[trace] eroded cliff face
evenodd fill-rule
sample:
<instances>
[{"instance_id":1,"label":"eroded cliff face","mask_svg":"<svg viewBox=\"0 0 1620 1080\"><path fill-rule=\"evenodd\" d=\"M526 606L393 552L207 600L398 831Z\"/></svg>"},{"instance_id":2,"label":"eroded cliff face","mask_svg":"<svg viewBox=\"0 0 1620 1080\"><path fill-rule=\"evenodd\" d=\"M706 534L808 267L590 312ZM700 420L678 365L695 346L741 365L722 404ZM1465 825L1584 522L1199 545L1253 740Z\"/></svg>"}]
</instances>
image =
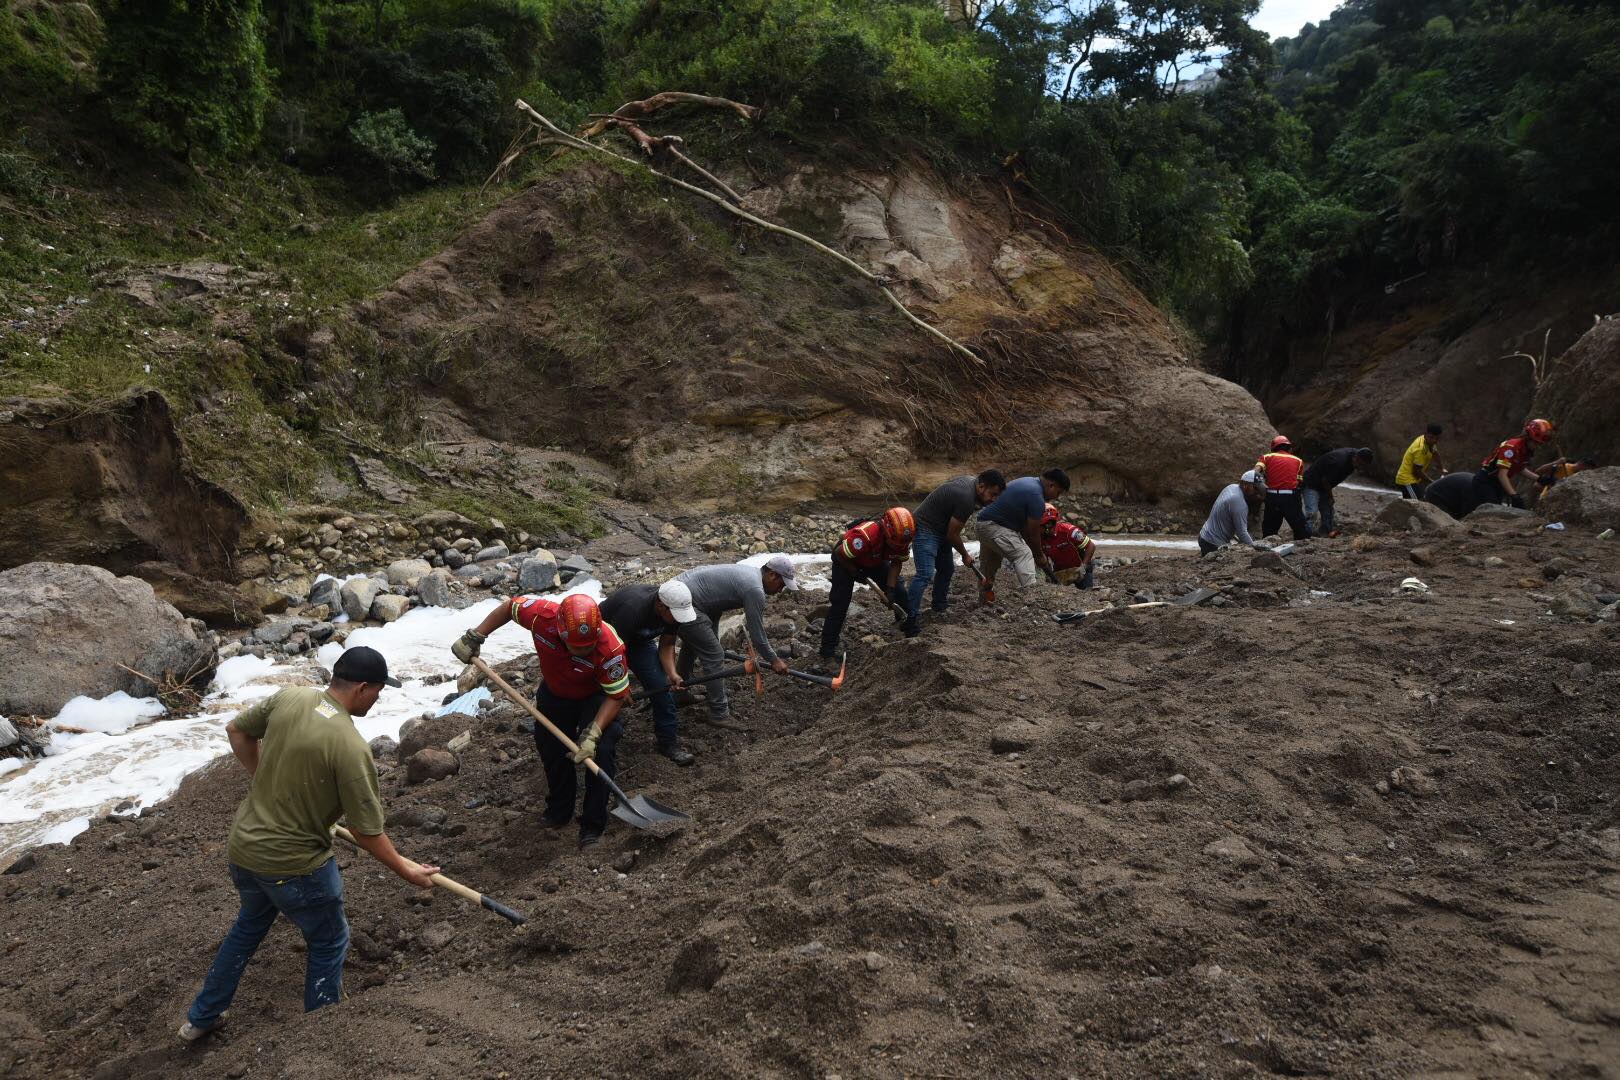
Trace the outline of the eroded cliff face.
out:
<instances>
[{"instance_id":1,"label":"eroded cliff face","mask_svg":"<svg viewBox=\"0 0 1620 1080\"><path fill-rule=\"evenodd\" d=\"M886 170L835 174L807 167L745 193L746 208L814 234L881 275L914 310L980 353L982 364L954 355L902 319L868 284L801 244L754 229L678 192L586 165L546 179L512 199L361 309L387 348L411 351L436 388L488 435L520 442L564 445L613 460L628 495L691 505L775 507L818 498L910 495L967 466L1066 467L1085 490L1181 502L1201 502L1250 463L1272 428L1249 393L1194 366L1176 329L1103 259L1030 214L1001 186L952 187L920 161Z\"/></svg>"}]
</instances>

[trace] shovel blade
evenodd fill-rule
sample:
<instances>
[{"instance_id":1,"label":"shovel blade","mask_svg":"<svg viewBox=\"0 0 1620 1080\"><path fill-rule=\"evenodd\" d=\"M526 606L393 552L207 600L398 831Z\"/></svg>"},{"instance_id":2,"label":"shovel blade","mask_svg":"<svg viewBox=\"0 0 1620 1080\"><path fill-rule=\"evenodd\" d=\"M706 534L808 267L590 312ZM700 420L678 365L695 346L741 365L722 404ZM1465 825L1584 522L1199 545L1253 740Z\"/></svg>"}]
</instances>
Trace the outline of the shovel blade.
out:
<instances>
[{"instance_id":1,"label":"shovel blade","mask_svg":"<svg viewBox=\"0 0 1620 1080\"><path fill-rule=\"evenodd\" d=\"M615 817L626 824L637 829L645 829L652 828L656 823L649 818L639 813L624 803L616 801L610 812Z\"/></svg>"},{"instance_id":2,"label":"shovel blade","mask_svg":"<svg viewBox=\"0 0 1620 1080\"><path fill-rule=\"evenodd\" d=\"M649 824L662 822L690 820L690 815L660 803L644 795L639 795L629 799L629 807L631 811ZM620 808L615 807L615 813Z\"/></svg>"}]
</instances>

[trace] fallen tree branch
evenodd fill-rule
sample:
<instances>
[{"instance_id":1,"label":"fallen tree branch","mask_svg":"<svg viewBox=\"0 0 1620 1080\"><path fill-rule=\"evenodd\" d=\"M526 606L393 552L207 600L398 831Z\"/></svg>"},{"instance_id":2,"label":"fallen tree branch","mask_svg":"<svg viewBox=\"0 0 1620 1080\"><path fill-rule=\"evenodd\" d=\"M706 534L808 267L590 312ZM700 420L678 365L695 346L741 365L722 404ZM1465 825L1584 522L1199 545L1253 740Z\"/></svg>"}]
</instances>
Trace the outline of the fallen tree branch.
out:
<instances>
[{"instance_id":1,"label":"fallen tree branch","mask_svg":"<svg viewBox=\"0 0 1620 1080\"><path fill-rule=\"evenodd\" d=\"M603 121L610 126L625 133L632 138L648 157L656 158L661 153L665 153L687 166L721 190L735 203L740 204L742 199L731 187L699 165L683 152L684 141L678 136L652 136L632 121L617 117L608 117Z\"/></svg>"},{"instance_id":2,"label":"fallen tree branch","mask_svg":"<svg viewBox=\"0 0 1620 1080\"><path fill-rule=\"evenodd\" d=\"M745 120L757 121L764 111L760 108L713 96L672 91L665 91L644 99L625 103L608 116L594 114L593 122L578 132L578 137L588 139L602 133L608 125L606 121L611 118L640 119L671 105L684 103L733 110Z\"/></svg>"},{"instance_id":3,"label":"fallen tree branch","mask_svg":"<svg viewBox=\"0 0 1620 1080\"><path fill-rule=\"evenodd\" d=\"M827 255L876 286L880 293L909 321L976 365L983 367L985 362L968 347L914 314L889 288L883 279L843 254L805 234L774 223L746 211L714 193L659 171L644 163L621 155L564 131L519 98L514 104L547 133L537 140L538 144L554 143L605 156L623 163L639 166L666 182L711 201L733 215L767 231L793 238Z\"/></svg>"}]
</instances>

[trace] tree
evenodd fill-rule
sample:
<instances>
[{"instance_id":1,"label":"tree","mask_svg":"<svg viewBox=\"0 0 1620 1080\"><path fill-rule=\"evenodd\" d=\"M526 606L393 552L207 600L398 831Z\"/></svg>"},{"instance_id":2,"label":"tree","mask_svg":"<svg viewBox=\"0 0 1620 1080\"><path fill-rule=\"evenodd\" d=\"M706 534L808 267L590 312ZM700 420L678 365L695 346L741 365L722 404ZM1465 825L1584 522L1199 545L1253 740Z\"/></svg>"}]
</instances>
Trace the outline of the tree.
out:
<instances>
[{"instance_id":1,"label":"tree","mask_svg":"<svg viewBox=\"0 0 1620 1080\"><path fill-rule=\"evenodd\" d=\"M111 114L142 144L186 156L195 152L225 156L251 148L259 138L269 91L260 0L108 0L106 35L100 62L102 86Z\"/></svg>"},{"instance_id":2,"label":"tree","mask_svg":"<svg viewBox=\"0 0 1620 1080\"><path fill-rule=\"evenodd\" d=\"M1085 79L1092 94L1110 89L1125 101L1162 99L1177 92L1182 71L1189 67L1202 67L1228 55L1258 52L1269 45L1247 22L1259 8L1259 0L1120 0L1113 22L1100 31L1118 42L1111 48L1092 50Z\"/></svg>"}]
</instances>

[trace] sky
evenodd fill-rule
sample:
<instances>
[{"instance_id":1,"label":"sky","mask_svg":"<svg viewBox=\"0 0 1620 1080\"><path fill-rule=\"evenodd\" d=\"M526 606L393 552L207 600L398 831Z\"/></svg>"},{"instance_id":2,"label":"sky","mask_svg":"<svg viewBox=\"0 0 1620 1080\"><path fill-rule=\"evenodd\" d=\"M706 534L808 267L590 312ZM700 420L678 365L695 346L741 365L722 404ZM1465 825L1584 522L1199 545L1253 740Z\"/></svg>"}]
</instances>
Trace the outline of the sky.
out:
<instances>
[{"instance_id":1,"label":"sky","mask_svg":"<svg viewBox=\"0 0 1620 1080\"><path fill-rule=\"evenodd\" d=\"M1251 21L1253 26L1272 37L1295 35L1305 22L1319 22L1326 18L1338 4L1338 0L1263 0L1259 12Z\"/></svg>"}]
</instances>

